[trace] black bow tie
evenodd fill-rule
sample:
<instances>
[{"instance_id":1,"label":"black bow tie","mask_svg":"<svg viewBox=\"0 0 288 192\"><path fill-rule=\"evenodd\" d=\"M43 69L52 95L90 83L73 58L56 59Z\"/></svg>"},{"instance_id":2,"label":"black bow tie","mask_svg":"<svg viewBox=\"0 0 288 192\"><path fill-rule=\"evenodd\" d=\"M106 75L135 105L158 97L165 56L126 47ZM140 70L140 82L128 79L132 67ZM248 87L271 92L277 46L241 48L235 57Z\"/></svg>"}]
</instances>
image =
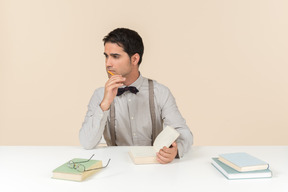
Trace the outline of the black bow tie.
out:
<instances>
[{"instance_id":1,"label":"black bow tie","mask_svg":"<svg viewBox=\"0 0 288 192\"><path fill-rule=\"evenodd\" d=\"M117 96L119 96L123 94L124 92L129 90L130 92L135 94L140 91L135 87L133 86L128 86L123 88L118 88Z\"/></svg>"}]
</instances>

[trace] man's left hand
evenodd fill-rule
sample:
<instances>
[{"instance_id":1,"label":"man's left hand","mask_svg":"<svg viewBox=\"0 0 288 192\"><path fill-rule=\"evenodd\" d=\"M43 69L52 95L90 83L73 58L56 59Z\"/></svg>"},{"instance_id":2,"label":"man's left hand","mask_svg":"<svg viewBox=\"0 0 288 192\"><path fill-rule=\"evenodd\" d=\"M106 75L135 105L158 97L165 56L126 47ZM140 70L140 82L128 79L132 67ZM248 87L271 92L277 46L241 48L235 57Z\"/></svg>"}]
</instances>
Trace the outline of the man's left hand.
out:
<instances>
[{"instance_id":1,"label":"man's left hand","mask_svg":"<svg viewBox=\"0 0 288 192\"><path fill-rule=\"evenodd\" d=\"M166 164L172 162L175 158L177 154L178 151L177 144L176 142L173 142L171 147L170 148L164 147L161 149L160 150L157 154L157 161L162 164Z\"/></svg>"}]
</instances>

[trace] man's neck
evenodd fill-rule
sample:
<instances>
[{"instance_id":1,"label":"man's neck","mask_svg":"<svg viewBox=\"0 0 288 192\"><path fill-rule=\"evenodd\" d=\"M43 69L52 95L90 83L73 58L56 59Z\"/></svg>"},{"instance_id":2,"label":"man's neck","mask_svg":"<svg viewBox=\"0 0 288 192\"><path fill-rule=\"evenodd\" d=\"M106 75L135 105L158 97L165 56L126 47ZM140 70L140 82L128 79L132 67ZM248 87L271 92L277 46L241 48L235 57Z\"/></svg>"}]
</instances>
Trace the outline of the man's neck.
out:
<instances>
[{"instance_id":1,"label":"man's neck","mask_svg":"<svg viewBox=\"0 0 288 192\"><path fill-rule=\"evenodd\" d=\"M126 77L126 82L125 80L124 85L129 86L135 82L139 77L140 76L140 72L138 70L137 73L133 74L130 75L132 76Z\"/></svg>"}]
</instances>

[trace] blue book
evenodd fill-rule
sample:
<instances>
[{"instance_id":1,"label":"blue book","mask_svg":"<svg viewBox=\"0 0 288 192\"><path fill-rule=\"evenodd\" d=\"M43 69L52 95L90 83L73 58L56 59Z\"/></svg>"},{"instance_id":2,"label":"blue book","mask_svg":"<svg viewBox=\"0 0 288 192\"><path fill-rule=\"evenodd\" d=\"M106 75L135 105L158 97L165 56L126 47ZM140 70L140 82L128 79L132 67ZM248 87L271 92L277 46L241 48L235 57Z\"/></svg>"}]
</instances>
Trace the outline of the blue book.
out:
<instances>
[{"instance_id":1,"label":"blue book","mask_svg":"<svg viewBox=\"0 0 288 192\"><path fill-rule=\"evenodd\" d=\"M259 170L264 170L269 168L269 164L268 163L257 158L246 153L241 152L239 153L232 153L220 154L219 157L219 161L220 161L225 164L236 170L240 172L254 171Z\"/></svg>"},{"instance_id":2,"label":"blue book","mask_svg":"<svg viewBox=\"0 0 288 192\"><path fill-rule=\"evenodd\" d=\"M261 170L255 171L243 172L239 172L223 163L216 158L212 158L212 165L228 179L232 180L237 179L247 179L266 178L270 178L272 177L272 173L270 169Z\"/></svg>"}]
</instances>

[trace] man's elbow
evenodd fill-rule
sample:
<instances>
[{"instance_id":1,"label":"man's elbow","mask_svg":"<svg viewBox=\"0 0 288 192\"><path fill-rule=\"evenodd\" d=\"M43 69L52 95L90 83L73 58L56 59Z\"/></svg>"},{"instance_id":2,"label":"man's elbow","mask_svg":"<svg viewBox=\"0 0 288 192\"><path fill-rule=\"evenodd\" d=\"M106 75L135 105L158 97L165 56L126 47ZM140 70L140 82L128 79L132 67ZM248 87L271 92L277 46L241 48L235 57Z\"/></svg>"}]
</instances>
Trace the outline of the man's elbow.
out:
<instances>
[{"instance_id":1,"label":"man's elbow","mask_svg":"<svg viewBox=\"0 0 288 192\"><path fill-rule=\"evenodd\" d=\"M88 143L89 142L85 142L81 141L83 142L80 141L81 146L86 150L90 150L95 148L95 146Z\"/></svg>"},{"instance_id":2,"label":"man's elbow","mask_svg":"<svg viewBox=\"0 0 288 192\"><path fill-rule=\"evenodd\" d=\"M85 138L81 137L81 133L79 136L79 140L82 147L87 150L91 150L91 149L96 148L94 147L98 145L96 143L96 145L91 142L92 141L87 140L87 138Z\"/></svg>"}]
</instances>

